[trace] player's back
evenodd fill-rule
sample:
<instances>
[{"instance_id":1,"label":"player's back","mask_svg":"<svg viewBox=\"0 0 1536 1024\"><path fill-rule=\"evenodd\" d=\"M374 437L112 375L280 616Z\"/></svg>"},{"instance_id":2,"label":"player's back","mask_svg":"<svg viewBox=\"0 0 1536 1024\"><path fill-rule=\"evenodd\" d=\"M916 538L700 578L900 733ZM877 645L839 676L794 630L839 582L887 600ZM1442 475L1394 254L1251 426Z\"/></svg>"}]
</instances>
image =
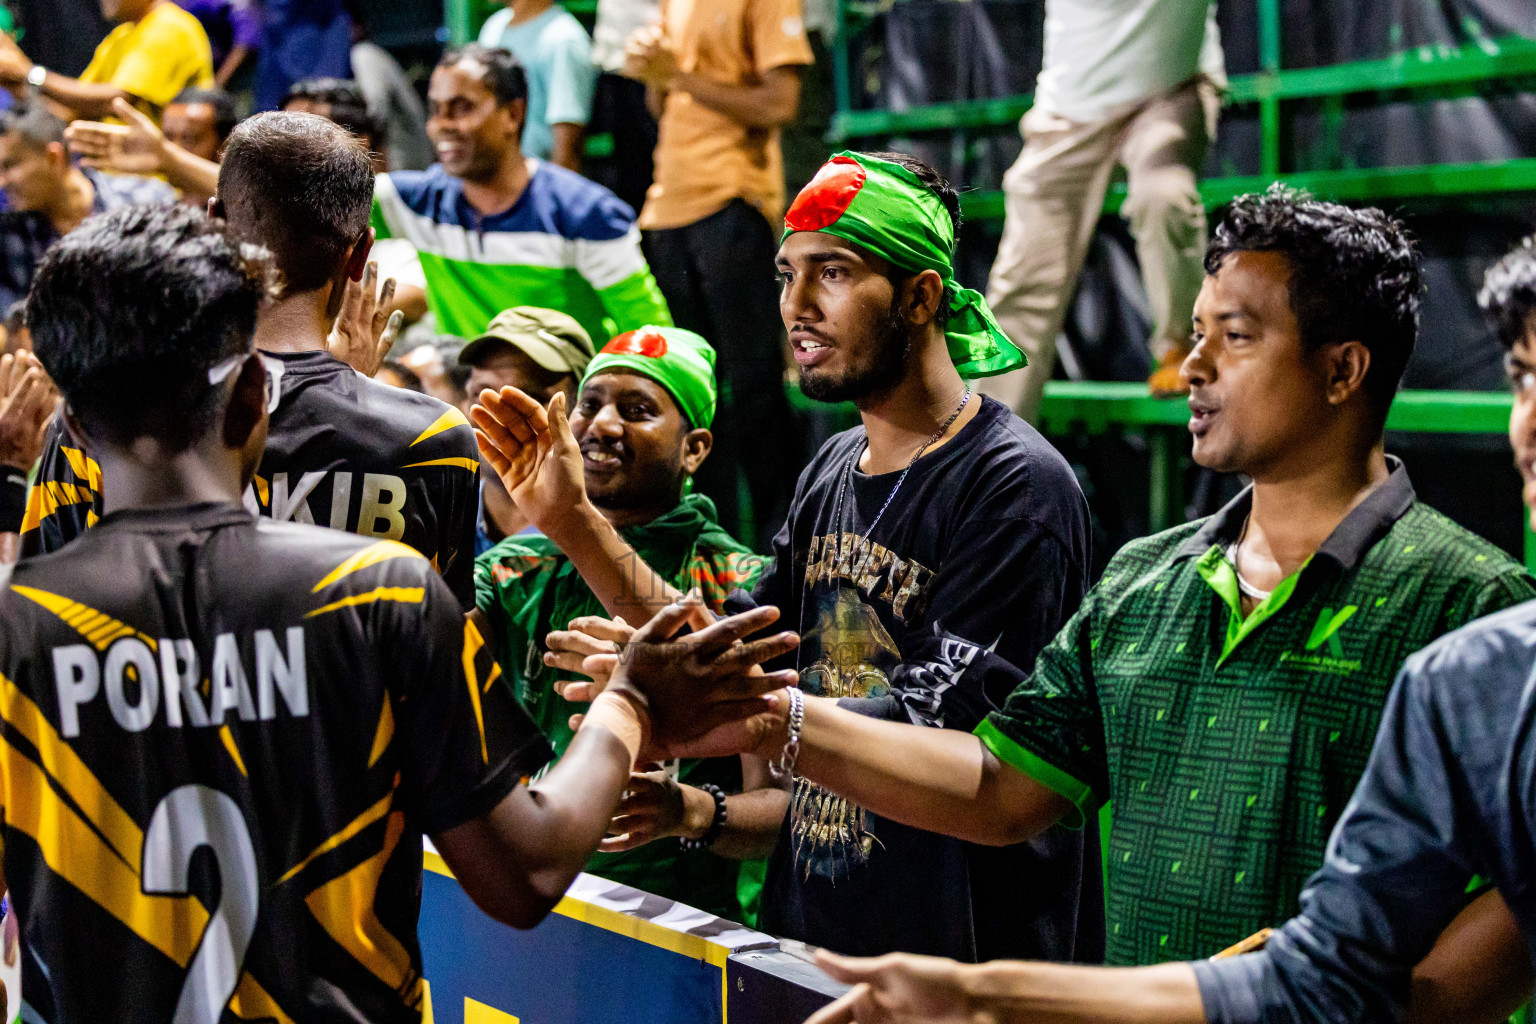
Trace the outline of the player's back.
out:
<instances>
[{"instance_id":1,"label":"player's back","mask_svg":"<svg viewBox=\"0 0 1536 1024\"><path fill-rule=\"evenodd\" d=\"M245 497L247 508L273 520L316 524L366 536L401 541L431 559L462 603L471 601L475 517L478 505L478 458L472 430L461 412L432 398L367 379L324 351L263 355L281 364L278 405L271 415L267 445L258 472ZM93 459L69 438L59 417L51 426L22 529L22 552L28 556L60 549L92 525L101 513L100 472Z\"/></svg>"},{"instance_id":2,"label":"player's back","mask_svg":"<svg viewBox=\"0 0 1536 1024\"><path fill-rule=\"evenodd\" d=\"M19 563L0 592L0 794L4 803L4 870L22 926L25 999L36 1019L52 1024L122 1020L217 1021L226 1005L241 1017L313 1022L418 1021L422 987L416 933L423 833L437 833L483 813L548 756L542 738L510 702L480 701L480 684L492 668L477 635L427 561L403 545L257 519L232 503L111 514L65 550Z\"/></svg>"}]
</instances>

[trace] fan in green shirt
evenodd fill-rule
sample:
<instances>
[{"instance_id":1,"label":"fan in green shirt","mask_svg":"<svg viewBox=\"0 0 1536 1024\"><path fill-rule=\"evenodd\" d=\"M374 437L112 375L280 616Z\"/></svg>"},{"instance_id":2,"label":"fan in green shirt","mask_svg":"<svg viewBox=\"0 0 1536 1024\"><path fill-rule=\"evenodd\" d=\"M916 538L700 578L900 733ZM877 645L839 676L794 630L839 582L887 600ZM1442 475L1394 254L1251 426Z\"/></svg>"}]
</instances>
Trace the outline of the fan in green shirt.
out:
<instances>
[{"instance_id":1,"label":"fan in green shirt","mask_svg":"<svg viewBox=\"0 0 1536 1024\"><path fill-rule=\"evenodd\" d=\"M1194 346L1181 371L1189 381L1194 460L1205 467L1249 476L1253 484L1217 516L1129 544L1005 703L969 735L867 719L820 698L805 697L798 773L879 815L986 844L1026 841L1058 821L1078 822L1114 801L1106 871L1107 962L1116 966L1209 956L1293 915L1305 879L1322 864L1326 840L1361 776L1392 680L1408 656L1446 632L1536 595L1532 579L1510 557L1417 502L1403 466L1384 453L1385 418L1416 337L1422 280L1418 253L1402 226L1381 212L1322 203L1280 187L1236 199L1212 240L1194 319ZM686 753L747 749L771 759L787 746L789 699L778 697L759 720L688 745ZM1499 908L1492 893L1476 900L1469 914ZM625 661L634 680L650 658Z\"/></svg>"},{"instance_id":2,"label":"fan in green shirt","mask_svg":"<svg viewBox=\"0 0 1536 1024\"><path fill-rule=\"evenodd\" d=\"M711 500L690 490L690 478L709 453L715 401L714 352L700 336L672 327L647 327L615 337L589 364L571 413L571 429L581 449L586 492L642 558L682 591L698 589L707 605L719 612L728 593L754 585L763 561L719 527ZM588 866L588 871L738 922L750 923L761 878L761 859L768 851L734 842L740 824L759 813L781 817L788 798L778 789L768 789L766 767L735 757L683 761L670 768L635 775L628 813ZM605 615L601 604L558 548L544 536L524 534L507 538L476 560L477 616L494 649L505 682L549 738L558 756L572 739L569 719L587 706L567 701L555 690L562 681L585 678L546 662L546 635L582 617ZM719 788L729 828L713 828L717 799L704 786ZM685 849L682 840L708 840L706 848Z\"/></svg>"}]
</instances>

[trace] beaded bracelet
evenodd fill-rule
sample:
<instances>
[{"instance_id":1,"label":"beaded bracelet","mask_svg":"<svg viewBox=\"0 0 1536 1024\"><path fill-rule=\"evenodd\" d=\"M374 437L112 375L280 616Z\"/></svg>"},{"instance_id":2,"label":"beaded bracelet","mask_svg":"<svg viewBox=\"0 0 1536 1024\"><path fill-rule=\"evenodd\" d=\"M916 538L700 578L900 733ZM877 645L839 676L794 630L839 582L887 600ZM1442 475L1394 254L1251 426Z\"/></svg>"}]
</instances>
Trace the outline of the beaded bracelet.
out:
<instances>
[{"instance_id":1,"label":"beaded bracelet","mask_svg":"<svg viewBox=\"0 0 1536 1024\"><path fill-rule=\"evenodd\" d=\"M715 803L714 814L710 825L704 834L698 839L684 837L680 839L681 848L686 851L692 851L710 848L719 837L727 821L727 809L726 796L719 786L707 783L698 787L713 797Z\"/></svg>"}]
</instances>

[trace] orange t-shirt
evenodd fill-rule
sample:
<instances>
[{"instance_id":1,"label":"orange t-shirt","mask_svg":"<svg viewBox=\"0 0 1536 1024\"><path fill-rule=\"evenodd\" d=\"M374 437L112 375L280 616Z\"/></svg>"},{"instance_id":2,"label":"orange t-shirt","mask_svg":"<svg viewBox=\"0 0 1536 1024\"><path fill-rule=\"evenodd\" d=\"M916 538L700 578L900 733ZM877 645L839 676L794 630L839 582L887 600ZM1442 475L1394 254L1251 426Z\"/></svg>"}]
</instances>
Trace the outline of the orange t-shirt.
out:
<instances>
[{"instance_id":1,"label":"orange t-shirt","mask_svg":"<svg viewBox=\"0 0 1536 1024\"><path fill-rule=\"evenodd\" d=\"M783 214L785 195L778 129L750 128L701 104L682 91L668 94L660 123L654 178L638 223L643 230L682 227L714 214L737 196L752 204L774 225ZM815 62L802 20L800 0L663 0L662 25L675 51L680 70L726 84L750 87L774 68Z\"/></svg>"}]
</instances>

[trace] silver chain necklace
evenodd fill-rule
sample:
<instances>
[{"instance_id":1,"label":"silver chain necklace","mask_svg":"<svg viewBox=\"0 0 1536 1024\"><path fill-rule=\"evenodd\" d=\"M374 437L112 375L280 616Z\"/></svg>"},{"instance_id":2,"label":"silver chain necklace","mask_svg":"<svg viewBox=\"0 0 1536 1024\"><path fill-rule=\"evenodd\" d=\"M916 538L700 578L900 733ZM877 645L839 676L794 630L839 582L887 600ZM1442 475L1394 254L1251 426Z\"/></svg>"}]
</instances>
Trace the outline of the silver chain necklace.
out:
<instances>
[{"instance_id":1,"label":"silver chain necklace","mask_svg":"<svg viewBox=\"0 0 1536 1024\"><path fill-rule=\"evenodd\" d=\"M972 394L968 384L959 405L944 423L923 444L913 455L868 528L864 532L864 537L872 539L876 528L896 496L915 462L947 431L966 407ZM868 446L867 435L864 444L855 448L847 461L834 512L834 520L837 530L842 530L844 500L858 460Z\"/></svg>"}]
</instances>

